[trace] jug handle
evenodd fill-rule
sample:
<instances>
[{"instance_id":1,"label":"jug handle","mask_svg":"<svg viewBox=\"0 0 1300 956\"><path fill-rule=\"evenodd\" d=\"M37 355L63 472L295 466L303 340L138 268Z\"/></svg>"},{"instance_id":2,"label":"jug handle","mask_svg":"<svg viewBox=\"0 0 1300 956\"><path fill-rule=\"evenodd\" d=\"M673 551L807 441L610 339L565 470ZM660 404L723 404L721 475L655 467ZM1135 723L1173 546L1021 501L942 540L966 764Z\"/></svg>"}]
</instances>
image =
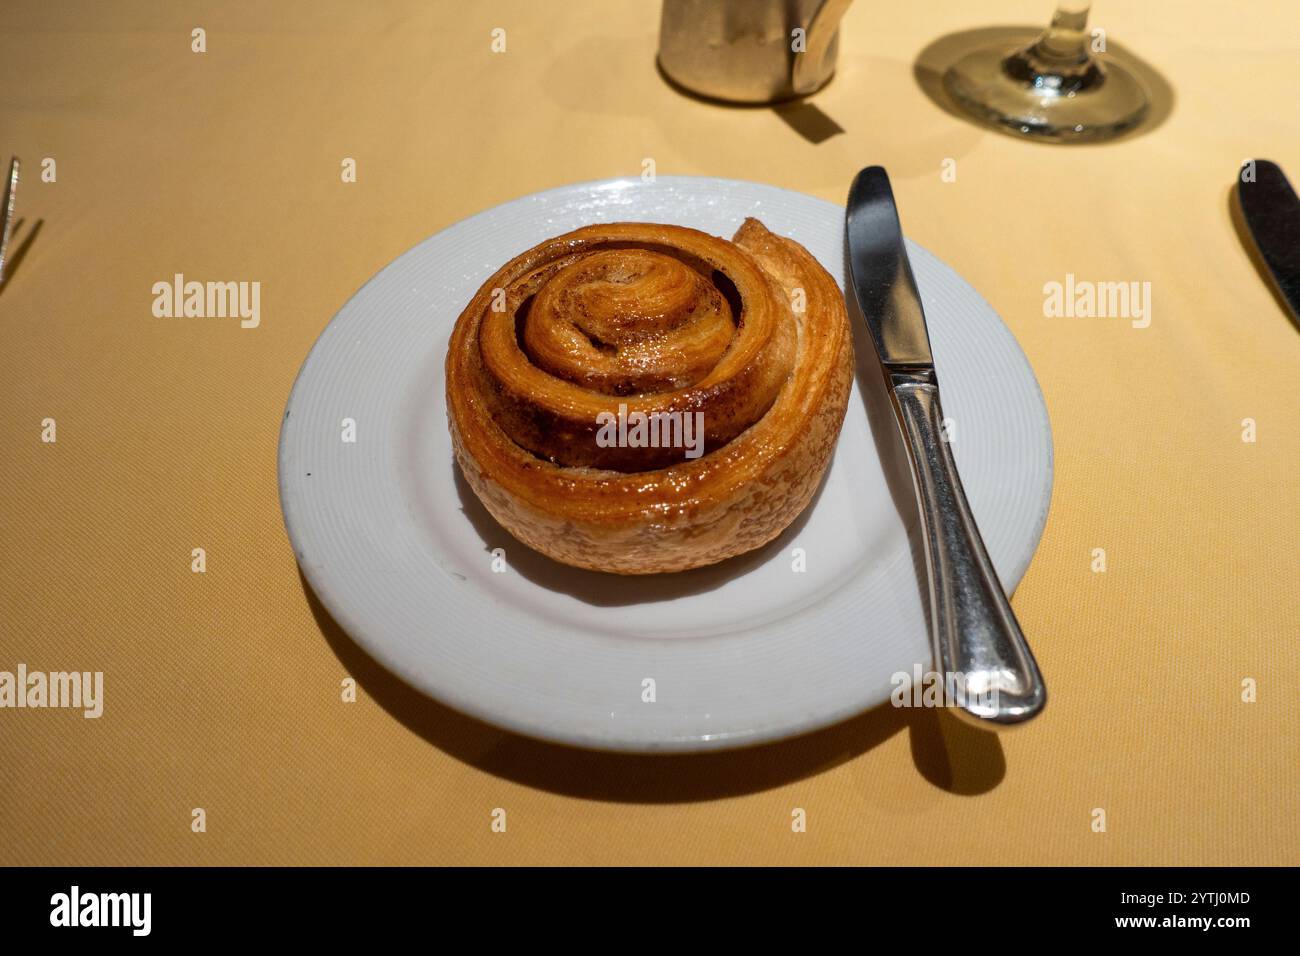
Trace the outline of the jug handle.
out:
<instances>
[{"instance_id":1,"label":"jug handle","mask_svg":"<svg viewBox=\"0 0 1300 956\"><path fill-rule=\"evenodd\" d=\"M792 87L796 94L809 94L817 88L820 72L819 68L826 54L832 39L836 34L840 21L852 0L824 0L810 18L806 34L805 52L793 54Z\"/></svg>"}]
</instances>

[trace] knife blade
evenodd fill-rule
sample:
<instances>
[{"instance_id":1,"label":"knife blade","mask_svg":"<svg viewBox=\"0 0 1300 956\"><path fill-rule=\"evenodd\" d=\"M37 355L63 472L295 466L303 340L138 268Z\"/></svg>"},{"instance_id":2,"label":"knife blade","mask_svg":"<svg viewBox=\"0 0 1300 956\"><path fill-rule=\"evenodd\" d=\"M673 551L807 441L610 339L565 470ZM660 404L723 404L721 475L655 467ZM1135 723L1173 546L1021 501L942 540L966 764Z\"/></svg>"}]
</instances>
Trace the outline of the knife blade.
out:
<instances>
[{"instance_id":1,"label":"knife blade","mask_svg":"<svg viewBox=\"0 0 1300 956\"><path fill-rule=\"evenodd\" d=\"M1269 160L1255 160L1253 181L1243 175L1238 176L1237 193L1243 218L1262 257L1294 319L1300 322L1300 200L1280 167Z\"/></svg>"},{"instance_id":2,"label":"knife blade","mask_svg":"<svg viewBox=\"0 0 1300 956\"><path fill-rule=\"evenodd\" d=\"M942 680L948 705L967 722L988 729L1000 729L1022 723L1040 713L1047 699L1044 682L986 550L964 492L949 443L944 437L944 419L924 312L910 264L889 179L883 167L873 166L859 172L849 192L846 225L851 285L874 344L911 466L921 519L929 581L930 627L935 669Z\"/></svg>"}]
</instances>

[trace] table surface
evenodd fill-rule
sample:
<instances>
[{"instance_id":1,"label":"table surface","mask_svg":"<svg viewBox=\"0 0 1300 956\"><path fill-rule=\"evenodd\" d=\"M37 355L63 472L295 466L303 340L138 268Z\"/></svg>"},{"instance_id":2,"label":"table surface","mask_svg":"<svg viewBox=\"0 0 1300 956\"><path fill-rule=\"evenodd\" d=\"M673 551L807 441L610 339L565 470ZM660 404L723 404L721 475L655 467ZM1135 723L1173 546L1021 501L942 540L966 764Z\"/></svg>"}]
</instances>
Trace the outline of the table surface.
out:
<instances>
[{"instance_id":1,"label":"table surface","mask_svg":"<svg viewBox=\"0 0 1300 956\"><path fill-rule=\"evenodd\" d=\"M1109 145L1068 148L1022 141L961 122L926 95L936 66L975 28L1044 22L1047 0L853 5L845 19L838 76L803 109L728 109L674 93L654 70L659 5L647 2L312 3L13 4L0 37L0 151L23 158L18 245L34 231L0 297L4 509L0 510L0 669L103 671L105 712L96 720L68 710L0 709L0 863L470 863L1279 864L1300 862L1300 756L1294 706L1300 671L1297 329L1264 283L1234 224L1228 199L1242 160L1267 156L1300 177L1300 114L1293 106L1300 37L1290 0L1098 2L1093 23L1148 66L1157 113L1143 134ZM1044 716L1013 734L992 738L930 711L878 710L804 738L742 752L665 758L596 754L538 743L485 726L427 700L375 665L306 595L280 520L275 464L280 415L299 364L332 315L370 275L425 236L497 202L565 183L639 173L648 157L662 174L702 174L767 182L842 203L853 173L870 162L889 167L910 235L959 270L1002 314L1034 366L1052 418L1057 466L1052 510L1039 551L1013 602L1053 692ZM153 317L153 284L179 274L261 282L261 323ZM1077 280L1150 282L1151 322L1045 316L1044 286ZM343 159L356 160L357 182L341 182ZM192 549L205 549L206 572L192 573ZM495 27L506 30L506 52L490 50ZM346 677L357 680L356 703L341 700ZM206 53L191 50L196 27L206 30Z\"/></svg>"}]
</instances>

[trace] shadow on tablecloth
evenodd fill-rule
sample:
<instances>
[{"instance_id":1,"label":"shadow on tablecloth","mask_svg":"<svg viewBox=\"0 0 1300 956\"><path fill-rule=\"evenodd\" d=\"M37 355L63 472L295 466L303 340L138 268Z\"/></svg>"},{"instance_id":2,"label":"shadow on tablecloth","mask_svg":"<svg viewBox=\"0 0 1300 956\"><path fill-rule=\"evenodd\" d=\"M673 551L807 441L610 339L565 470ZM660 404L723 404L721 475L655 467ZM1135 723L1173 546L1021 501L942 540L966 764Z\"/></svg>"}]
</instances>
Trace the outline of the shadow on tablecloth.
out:
<instances>
[{"instance_id":1,"label":"shadow on tablecloth","mask_svg":"<svg viewBox=\"0 0 1300 956\"><path fill-rule=\"evenodd\" d=\"M834 768L869 751L902 732L908 733L914 769L936 787L955 794L976 795L994 789L1006 774L1005 758L997 736L968 726L942 712L925 709L899 709L886 704L828 728L783 741L736 750L695 754L643 755L600 752L537 740L499 729L432 700L384 668L355 643L331 617L300 573L304 595L326 641L350 676L396 720L446 754L489 774L550 792L585 799L635 803L677 803L732 797L779 787Z\"/></svg>"}]
</instances>

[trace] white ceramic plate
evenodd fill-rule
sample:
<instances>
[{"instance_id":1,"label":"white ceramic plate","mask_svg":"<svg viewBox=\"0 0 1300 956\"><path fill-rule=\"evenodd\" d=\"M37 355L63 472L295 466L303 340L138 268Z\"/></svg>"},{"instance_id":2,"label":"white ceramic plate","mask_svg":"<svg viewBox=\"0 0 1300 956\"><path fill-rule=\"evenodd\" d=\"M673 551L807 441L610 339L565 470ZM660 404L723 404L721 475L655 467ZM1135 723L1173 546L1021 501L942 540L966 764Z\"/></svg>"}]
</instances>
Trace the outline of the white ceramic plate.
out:
<instances>
[{"instance_id":1,"label":"white ceramic plate","mask_svg":"<svg viewBox=\"0 0 1300 956\"><path fill-rule=\"evenodd\" d=\"M280 440L279 481L286 526L301 567L321 602L360 645L404 680L450 706L521 733L579 745L632 751L708 749L781 738L836 722L888 699L893 674L930 664L922 581L908 526L915 521L912 492L870 345L859 332L859 373L833 462L818 498L787 532L765 549L710 568L674 575L628 578L570 569L525 548L494 522L457 474L446 424L443 366L451 325L478 286L505 261L541 240L596 221L672 222L729 237L748 215L805 245L843 285L843 208L771 186L721 179L665 176L650 184L634 179L573 185L518 199L466 219L415 246L372 278L334 317L305 360L288 401ZM925 306L957 462L993 561L1008 591L1021 579L1042 532L1051 495L1052 451L1048 417L1033 373L1013 337L987 303L951 269L913 242L908 249ZM355 421L355 441L344 442L344 419ZM493 549L504 549L504 571L494 571ZM646 702L646 680L654 680L654 702Z\"/></svg>"}]
</instances>

